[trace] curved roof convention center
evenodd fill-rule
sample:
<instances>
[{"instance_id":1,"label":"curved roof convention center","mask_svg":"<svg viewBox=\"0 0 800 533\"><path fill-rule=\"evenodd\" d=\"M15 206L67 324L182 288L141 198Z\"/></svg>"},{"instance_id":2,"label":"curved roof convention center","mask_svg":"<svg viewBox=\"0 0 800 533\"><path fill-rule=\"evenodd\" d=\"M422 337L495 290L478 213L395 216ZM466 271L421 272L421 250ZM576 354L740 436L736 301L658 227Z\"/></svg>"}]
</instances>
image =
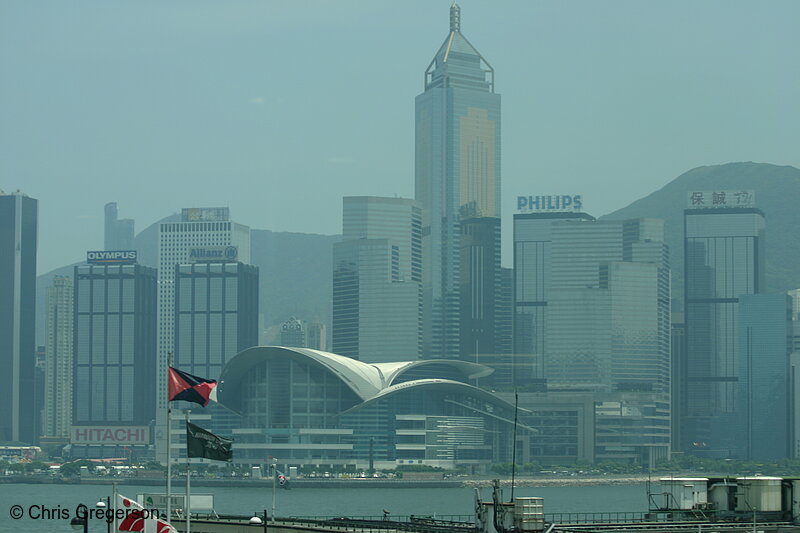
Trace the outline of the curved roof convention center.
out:
<instances>
[{"instance_id":1,"label":"curved roof convention center","mask_svg":"<svg viewBox=\"0 0 800 533\"><path fill-rule=\"evenodd\" d=\"M432 373L443 365L465 379L474 379L484 377L492 373L492 369L480 364L456 360L422 360L380 363L367 363L341 355L305 348L270 346L260 346L246 349L232 358L223 369L220 380L219 402L238 413L241 409L241 383L253 367L271 358L288 358L321 366L341 380L363 402L347 411L353 411L397 392L411 388L424 389L434 387L465 392L498 404L507 405L504 401L486 391L462 382L430 375L420 379L402 380L402 376L413 369L419 371L431 366Z\"/></svg>"}]
</instances>

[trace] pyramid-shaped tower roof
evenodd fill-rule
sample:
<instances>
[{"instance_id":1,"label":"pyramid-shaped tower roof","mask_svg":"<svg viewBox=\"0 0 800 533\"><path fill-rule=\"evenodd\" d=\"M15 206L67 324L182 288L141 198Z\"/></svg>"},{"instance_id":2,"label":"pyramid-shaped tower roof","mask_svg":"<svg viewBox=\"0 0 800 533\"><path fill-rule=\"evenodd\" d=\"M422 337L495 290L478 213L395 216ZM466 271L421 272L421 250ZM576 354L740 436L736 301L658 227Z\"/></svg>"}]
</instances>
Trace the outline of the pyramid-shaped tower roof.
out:
<instances>
[{"instance_id":1,"label":"pyramid-shaped tower roof","mask_svg":"<svg viewBox=\"0 0 800 533\"><path fill-rule=\"evenodd\" d=\"M461 32L461 11L459 6L454 2L450 9L450 32L426 70L425 77L425 89L440 87L457 87L473 89L481 91L494 92L494 70L480 53L466 38Z\"/></svg>"}]
</instances>

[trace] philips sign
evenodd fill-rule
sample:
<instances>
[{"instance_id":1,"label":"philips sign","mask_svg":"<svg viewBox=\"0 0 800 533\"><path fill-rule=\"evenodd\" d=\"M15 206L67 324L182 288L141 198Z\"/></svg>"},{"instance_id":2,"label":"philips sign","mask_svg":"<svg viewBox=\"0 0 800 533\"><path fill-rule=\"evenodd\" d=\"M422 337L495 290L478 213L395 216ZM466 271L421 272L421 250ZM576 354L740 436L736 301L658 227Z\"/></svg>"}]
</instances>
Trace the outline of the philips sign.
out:
<instances>
[{"instance_id":1,"label":"philips sign","mask_svg":"<svg viewBox=\"0 0 800 533\"><path fill-rule=\"evenodd\" d=\"M216 247L191 248L189 252L189 261L194 262L234 262L238 260L238 248L235 246L220 246Z\"/></svg>"},{"instance_id":2,"label":"philips sign","mask_svg":"<svg viewBox=\"0 0 800 533\"><path fill-rule=\"evenodd\" d=\"M137 251L133 250L125 250L121 251L87 251L86 260L87 264L133 264L137 262Z\"/></svg>"},{"instance_id":3,"label":"philips sign","mask_svg":"<svg viewBox=\"0 0 800 533\"><path fill-rule=\"evenodd\" d=\"M517 200L518 204L518 210L522 212L579 212L582 208L582 195L549 195L547 196L518 196Z\"/></svg>"}]
</instances>

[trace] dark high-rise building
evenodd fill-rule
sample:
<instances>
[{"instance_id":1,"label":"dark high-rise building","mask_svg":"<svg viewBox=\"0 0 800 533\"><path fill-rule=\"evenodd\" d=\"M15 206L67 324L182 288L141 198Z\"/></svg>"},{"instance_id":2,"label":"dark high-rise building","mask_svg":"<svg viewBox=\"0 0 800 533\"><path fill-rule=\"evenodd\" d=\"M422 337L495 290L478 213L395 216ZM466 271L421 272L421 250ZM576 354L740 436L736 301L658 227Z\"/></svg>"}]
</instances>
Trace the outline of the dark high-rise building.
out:
<instances>
[{"instance_id":1,"label":"dark high-rise building","mask_svg":"<svg viewBox=\"0 0 800 533\"><path fill-rule=\"evenodd\" d=\"M112 202L105 205L104 246L106 250L131 250L135 249L134 238L134 219L118 219L118 211L116 202Z\"/></svg>"},{"instance_id":2,"label":"dark high-rise building","mask_svg":"<svg viewBox=\"0 0 800 533\"><path fill-rule=\"evenodd\" d=\"M155 269L136 264L89 264L76 266L74 272L74 299L75 305L73 399L71 440L74 457L127 457L124 446L138 446L143 448L151 444L149 429L155 417L157 275Z\"/></svg>"},{"instance_id":3,"label":"dark high-rise building","mask_svg":"<svg viewBox=\"0 0 800 533\"><path fill-rule=\"evenodd\" d=\"M174 366L196 376L219 380L224 365L239 352L258 345L258 315L259 271L258 267L239 262L205 261L179 264L175 266L175 325ZM238 416L215 402L192 417L200 423L207 418L206 427L215 432L229 435L238 424ZM191 404L180 402L172 402L173 408L194 408Z\"/></svg>"},{"instance_id":4,"label":"dark high-rise building","mask_svg":"<svg viewBox=\"0 0 800 533\"><path fill-rule=\"evenodd\" d=\"M792 320L792 300L786 293L741 295L739 299L738 328L738 385L736 393L736 409L737 415L728 430L726 439L738 458L752 460L778 460L789 458L791 431L789 421L791 395L789 389L789 357L791 349Z\"/></svg>"},{"instance_id":5,"label":"dark high-rise building","mask_svg":"<svg viewBox=\"0 0 800 533\"><path fill-rule=\"evenodd\" d=\"M35 340L35 310L38 201L18 192L7 195L0 192L0 441L34 444L39 430L37 423L39 419L35 398L34 374L36 349Z\"/></svg>"},{"instance_id":6,"label":"dark high-rise building","mask_svg":"<svg viewBox=\"0 0 800 533\"><path fill-rule=\"evenodd\" d=\"M498 327L501 283L500 250L500 219L495 217L468 218L461 222L461 232L460 239L461 253L460 276L461 281L460 292L461 307L460 312L460 337L461 341L460 356L463 360L485 364L491 367L497 367L500 341Z\"/></svg>"},{"instance_id":7,"label":"dark high-rise building","mask_svg":"<svg viewBox=\"0 0 800 533\"><path fill-rule=\"evenodd\" d=\"M198 262L177 264L175 268L175 325L174 366L191 374L212 379L218 379L223 366L240 351L258 345L258 267L238 262Z\"/></svg>"},{"instance_id":8,"label":"dark high-rise building","mask_svg":"<svg viewBox=\"0 0 800 533\"><path fill-rule=\"evenodd\" d=\"M529 388L544 379L545 327L551 271L552 226L554 222L567 220L580 221L593 221L594 217L582 212L565 211L561 212L536 212L519 213L514 215L514 330L513 365L514 382L516 386ZM551 197L533 197L544 205L542 199Z\"/></svg>"},{"instance_id":9,"label":"dark high-rise building","mask_svg":"<svg viewBox=\"0 0 800 533\"><path fill-rule=\"evenodd\" d=\"M494 70L461 33L461 9L455 2L450 9L450 32L426 70L424 92L416 97L415 174L415 196L422 206L423 262L423 355L435 358L458 358L462 355L461 292L464 283L461 276L462 222L474 218L497 218L499 227L500 209L500 96L494 92ZM497 294L499 286L491 294Z\"/></svg>"},{"instance_id":10,"label":"dark high-rise building","mask_svg":"<svg viewBox=\"0 0 800 533\"><path fill-rule=\"evenodd\" d=\"M746 191L698 191L689 194L690 208L684 211L684 279L686 339L685 362L682 366L681 444L684 451L728 458L733 452L729 444L723 442L727 429L737 417L736 399L739 376L738 345L739 341L738 324L739 299L742 295L761 293L764 288L764 245L765 223L764 214L754 206L753 193Z\"/></svg>"}]
</instances>

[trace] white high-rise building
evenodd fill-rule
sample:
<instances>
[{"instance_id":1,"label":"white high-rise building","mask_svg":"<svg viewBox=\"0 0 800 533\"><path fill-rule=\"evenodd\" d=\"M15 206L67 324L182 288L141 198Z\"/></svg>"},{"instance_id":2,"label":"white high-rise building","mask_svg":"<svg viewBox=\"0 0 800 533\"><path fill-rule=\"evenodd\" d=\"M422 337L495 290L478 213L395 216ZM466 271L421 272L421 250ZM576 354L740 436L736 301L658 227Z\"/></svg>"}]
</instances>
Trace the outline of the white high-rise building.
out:
<instances>
[{"instance_id":1,"label":"white high-rise building","mask_svg":"<svg viewBox=\"0 0 800 533\"><path fill-rule=\"evenodd\" d=\"M183 208L181 221L160 224L159 241L158 301L158 381L156 402L157 414L156 446L159 461L164 462L166 458L165 442L166 438L167 376L168 356L174 349L175 314L174 301L175 268L177 264L218 258L246 263L250 262L250 228L230 221L228 208Z\"/></svg>"},{"instance_id":2,"label":"white high-rise building","mask_svg":"<svg viewBox=\"0 0 800 533\"><path fill-rule=\"evenodd\" d=\"M42 436L68 438L72 421L73 353L74 312L73 308L74 298L73 281L71 277L57 275L53 280L53 284L46 290L46 339L44 407Z\"/></svg>"}]
</instances>

